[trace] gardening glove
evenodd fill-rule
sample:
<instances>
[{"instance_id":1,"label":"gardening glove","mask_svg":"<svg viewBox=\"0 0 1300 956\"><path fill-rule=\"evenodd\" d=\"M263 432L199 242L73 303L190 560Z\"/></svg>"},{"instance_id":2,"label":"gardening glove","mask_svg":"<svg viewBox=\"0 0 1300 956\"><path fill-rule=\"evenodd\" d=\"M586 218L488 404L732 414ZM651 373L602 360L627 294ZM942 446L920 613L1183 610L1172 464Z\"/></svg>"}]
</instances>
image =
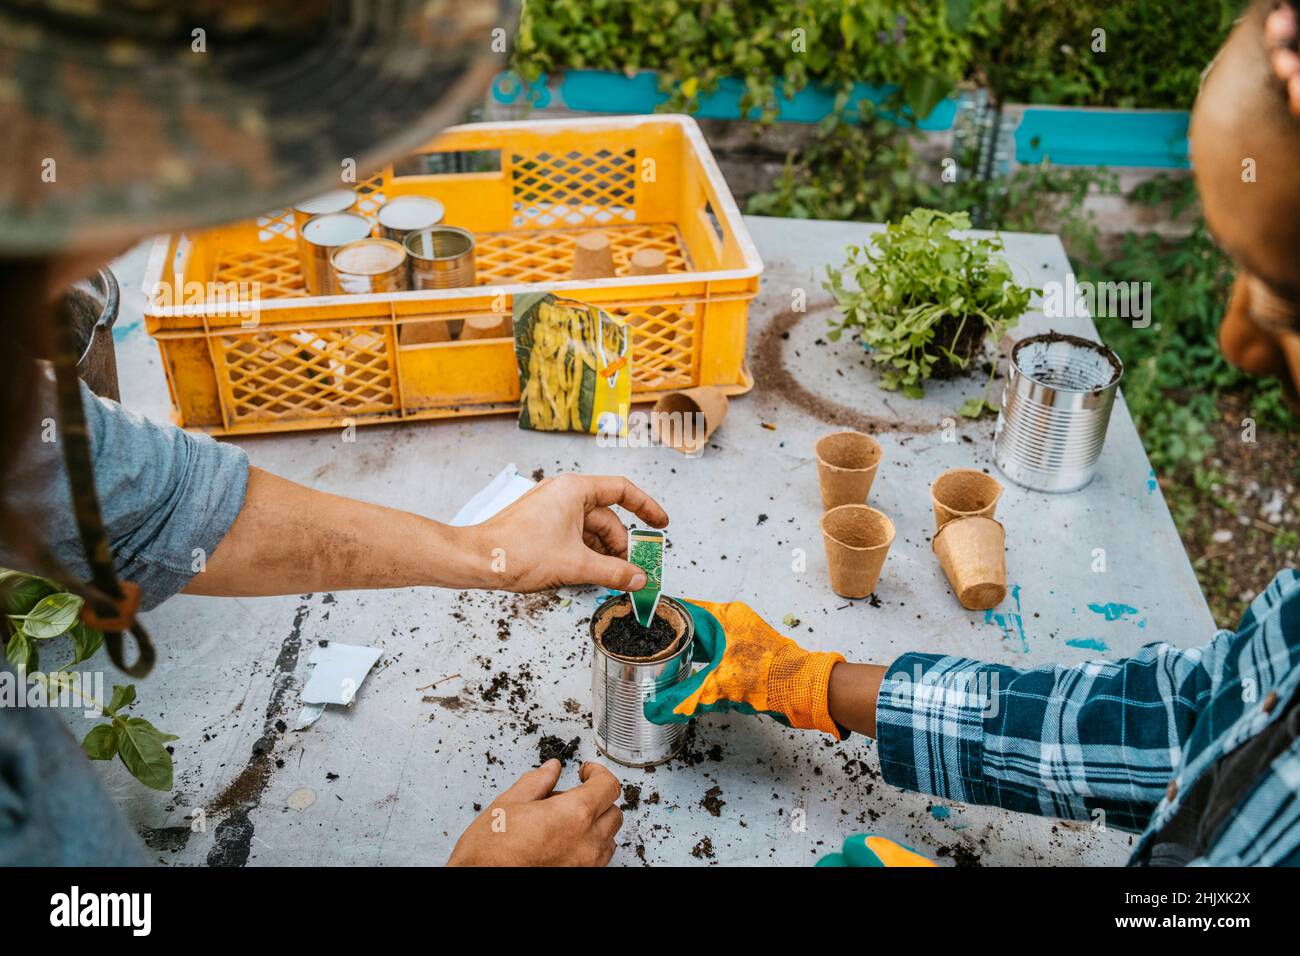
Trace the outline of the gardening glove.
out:
<instances>
[{"instance_id":1,"label":"gardening glove","mask_svg":"<svg viewBox=\"0 0 1300 956\"><path fill-rule=\"evenodd\" d=\"M936 863L920 855L910 847L873 833L852 835L843 841L841 852L824 855L814 866L820 867L937 867Z\"/></svg>"},{"instance_id":2,"label":"gardening glove","mask_svg":"<svg viewBox=\"0 0 1300 956\"><path fill-rule=\"evenodd\" d=\"M678 685L664 690L644 704L644 714L656 724L681 723L700 713L735 710L747 714L763 713L790 727L825 731L839 740L845 736L828 713L828 682L833 665L846 659L840 654L805 651L792 640L777 633L746 605L738 603L685 602L694 624L693 660L709 664Z\"/></svg>"}]
</instances>

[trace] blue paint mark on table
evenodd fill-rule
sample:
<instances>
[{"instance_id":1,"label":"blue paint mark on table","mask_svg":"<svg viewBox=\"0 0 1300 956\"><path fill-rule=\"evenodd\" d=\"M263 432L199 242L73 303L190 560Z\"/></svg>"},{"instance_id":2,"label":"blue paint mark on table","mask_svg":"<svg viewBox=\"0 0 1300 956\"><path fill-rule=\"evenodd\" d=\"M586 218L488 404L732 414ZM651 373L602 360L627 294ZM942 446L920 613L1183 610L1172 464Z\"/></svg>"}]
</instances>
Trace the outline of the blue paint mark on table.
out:
<instances>
[{"instance_id":1,"label":"blue paint mark on table","mask_svg":"<svg viewBox=\"0 0 1300 956\"><path fill-rule=\"evenodd\" d=\"M1096 638L1074 638L1066 641L1067 646L1101 652L1109 650L1108 644L1104 641Z\"/></svg>"},{"instance_id":2,"label":"blue paint mark on table","mask_svg":"<svg viewBox=\"0 0 1300 956\"><path fill-rule=\"evenodd\" d=\"M1138 609L1122 603L1112 602L1108 603L1089 603L1088 608L1095 613L1103 616L1106 621L1119 621L1125 619L1128 615L1137 615Z\"/></svg>"},{"instance_id":3,"label":"blue paint mark on table","mask_svg":"<svg viewBox=\"0 0 1300 956\"><path fill-rule=\"evenodd\" d=\"M1016 610L1000 613L991 609L985 611L985 624L996 624L1003 632L1003 636L1009 640L1019 640L1022 653L1028 653L1029 647L1024 627L1020 596L1021 588L1018 584L1011 586L1010 593Z\"/></svg>"}]
</instances>

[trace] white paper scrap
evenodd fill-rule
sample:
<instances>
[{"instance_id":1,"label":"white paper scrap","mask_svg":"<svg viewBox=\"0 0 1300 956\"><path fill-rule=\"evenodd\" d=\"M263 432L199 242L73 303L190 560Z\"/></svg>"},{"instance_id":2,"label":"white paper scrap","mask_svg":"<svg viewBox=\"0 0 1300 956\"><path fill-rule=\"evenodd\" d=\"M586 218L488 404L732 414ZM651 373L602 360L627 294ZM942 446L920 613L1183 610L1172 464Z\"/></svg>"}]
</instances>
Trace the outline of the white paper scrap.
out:
<instances>
[{"instance_id":1,"label":"white paper scrap","mask_svg":"<svg viewBox=\"0 0 1300 956\"><path fill-rule=\"evenodd\" d=\"M311 726L324 712L326 705L322 704L305 705L301 710L297 720L293 728L296 731L304 730Z\"/></svg>"},{"instance_id":2,"label":"white paper scrap","mask_svg":"<svg viewBox=\"0 0 1300 956\"><path fill-rule=\"evenodd\" d=\"M327 644L314 648L309 659L314 669L300 695L302 703L308 705L347 705L352 702L362 682L383 652L378 648L344 644L332 641Z\"/></svg>"},{"instance_id":3,"label":"white paper scrap","mask_svg":"<svg viewBox=\"0 0 1300 956\"><path fill-rule=\"evenodd\" d=\"M487 520L513 503L534 487L537 483L518 473L517 466L511 462L464 505L451 521L450 525L459 527L477 524Z\"/></svg>"}]
</instances>

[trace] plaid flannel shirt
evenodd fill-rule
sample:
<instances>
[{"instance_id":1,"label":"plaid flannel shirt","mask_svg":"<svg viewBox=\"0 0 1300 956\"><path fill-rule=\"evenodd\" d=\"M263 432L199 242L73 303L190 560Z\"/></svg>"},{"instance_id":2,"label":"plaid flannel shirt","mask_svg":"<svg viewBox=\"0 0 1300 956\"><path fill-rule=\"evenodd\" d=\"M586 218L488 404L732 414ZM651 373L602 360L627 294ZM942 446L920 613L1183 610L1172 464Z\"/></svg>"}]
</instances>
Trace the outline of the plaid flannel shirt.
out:
<instances>
[{"instance_id":1,"label":"plaid flannel shirt","mask_svg":"<svg viewBox=\"0 0 1300 956\"><path fill-rule=\"evenodd\" d=\"M1162 643L1147 645L1129 659L1022 670L953 656L906 653L889 667L877 701L877 734L882 775L890 784L954 800L1141 831L1135 858L1177 809L1179 799L1208 767L1282 715L1300 680L1300 572L1286 569L1253 601L1235 633L1221 630L1205 648L1185 649ZM1241 797L1205 855L1193 862L1211 865L1300 865L1300 740L1294 740L1259 779L1243 786Z\"/></svg>"}]
</instances>

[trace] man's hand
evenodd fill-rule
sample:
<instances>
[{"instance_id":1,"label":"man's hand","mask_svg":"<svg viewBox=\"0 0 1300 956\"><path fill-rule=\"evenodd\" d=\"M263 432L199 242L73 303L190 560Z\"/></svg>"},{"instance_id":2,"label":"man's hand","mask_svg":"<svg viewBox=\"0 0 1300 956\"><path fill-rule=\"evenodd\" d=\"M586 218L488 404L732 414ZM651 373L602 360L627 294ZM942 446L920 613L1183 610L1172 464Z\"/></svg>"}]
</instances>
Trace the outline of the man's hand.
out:
<instances>
[{"instance_id":1,"label":"man's hand","mask_svg":"<svg viewBox=\"0 0 1300 956\"><path fill-rule=\"evenodd\" d=\"M529 593L570 584L593 584L617 590L636 590L645 584L645 574L627 560L628 532L612 508L620 505L654 528L666 527L669 518L661 506L635 485L623 477L567 474L544 480L501 513L472 529L477 539L475 549L485 563L485 577L477 586Z\"/></svg>"},{"instance_id":2,"label":"man's hand","mask_svg":"<svg viewBox=\"0 0 1300 956\"><path fill-rule=\"evenodd\" d=\"M455 588L496 588L525 592L572 584L594 584L616 589L638 589L645 575L625 560L628 533L611 507L619 504L656 528L669 523L663 508L624 478L565 475L544 481L518 501L482 525L451 527L416 515L316 491L251 467L244 507L220 545L186 587L185 593L230 596L253 596L353 589L428 586Z\"/></svg>"},{"instance_id":3,"label":"man's hand","mask_svg":"<svg viewBox=\"0 0 1300 956\"><path fill-rule=\"evenodd\" d=\"M524 774L471 824L457 843L448 862L448 866L605 866L614 852L614 838L624 819L615 802L621 794L620 781L600 764L589 762L580 767L580 786L568 791L553 792L561 771L560 761L553 759Z\"/></svg>"}]
</instances>

